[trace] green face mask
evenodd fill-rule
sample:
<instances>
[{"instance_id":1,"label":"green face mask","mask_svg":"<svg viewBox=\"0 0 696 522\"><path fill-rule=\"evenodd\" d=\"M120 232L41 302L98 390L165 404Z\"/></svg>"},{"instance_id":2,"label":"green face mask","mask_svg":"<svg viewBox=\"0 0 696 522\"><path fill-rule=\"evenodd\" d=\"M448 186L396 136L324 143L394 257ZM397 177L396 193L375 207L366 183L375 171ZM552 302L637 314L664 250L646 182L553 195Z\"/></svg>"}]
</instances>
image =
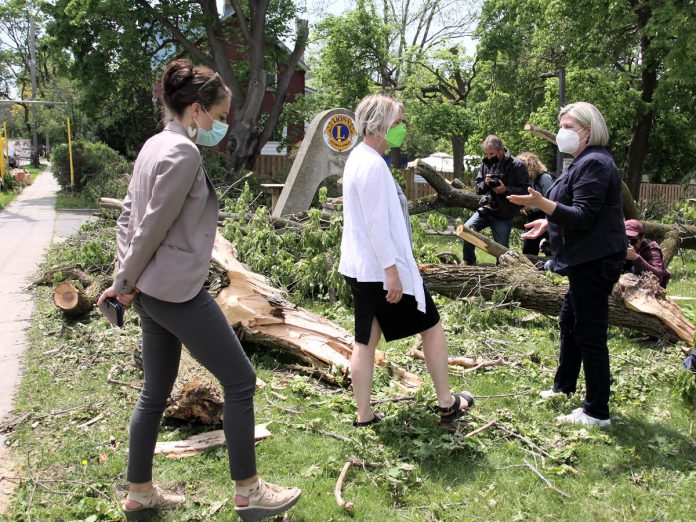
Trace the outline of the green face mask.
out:
<instances>
[{"instance_id":1,"label":"green face mask","mask_svg":"<svg viewBox=\"0 0 696 522\"><path fill-rule=\"evenodd\" d=\"M406 128L403 122L389 129L386 136L387 145L391 148L397 148L401 146L405 138L406 134Z\"/></svg>"}]
</instances>

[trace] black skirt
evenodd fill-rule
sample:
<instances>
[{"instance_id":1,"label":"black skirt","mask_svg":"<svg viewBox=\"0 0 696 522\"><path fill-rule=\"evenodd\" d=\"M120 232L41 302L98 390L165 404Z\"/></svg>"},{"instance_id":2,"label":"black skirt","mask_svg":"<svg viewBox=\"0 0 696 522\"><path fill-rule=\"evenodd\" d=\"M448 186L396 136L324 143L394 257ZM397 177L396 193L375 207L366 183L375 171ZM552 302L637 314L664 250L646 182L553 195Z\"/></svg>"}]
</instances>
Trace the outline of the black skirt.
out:
<instances>
[{"instance_id":1,"label":"black skirt","mask_svg":"<svg viewBox=\"0 0 696 522\"><path fill-rule=\"evenodd\" d=\"M383 289L383 282L360 282L353 278L344 276L352 291L354 303L355 335L356 342L366 345L369 341L373 318L376 318L387 342L408 337L424 331L436 325L440 320L440 316L430 294L424 284L426 310L424 314L417 309L417 301L413 295L404 294L398 303L392 304L386 301L387 291Z\"/></svg>"}]
</instances>

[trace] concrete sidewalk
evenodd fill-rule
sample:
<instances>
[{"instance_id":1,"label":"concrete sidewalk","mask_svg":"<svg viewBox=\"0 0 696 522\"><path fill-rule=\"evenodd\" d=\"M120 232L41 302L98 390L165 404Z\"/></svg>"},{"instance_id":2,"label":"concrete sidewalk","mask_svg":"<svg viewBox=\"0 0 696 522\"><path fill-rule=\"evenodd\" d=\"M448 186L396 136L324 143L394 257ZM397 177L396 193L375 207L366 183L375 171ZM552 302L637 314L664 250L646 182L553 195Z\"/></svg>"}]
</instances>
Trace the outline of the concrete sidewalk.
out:
<instances>
[{"instance_id":1,"label":"concrete sidewalk","mask_svg":"<svg viewBox=\"0 0 696 522\"><path fill-rule=\"evenodd\" d=\"M27 290L27 286L43 259L47 248L53 240L61 240L74 232L90 215L86 213L61 212L57 215L54 207L59 186L50 172L46 170L36 178L33 184L22 191L8 207L0 212L0 286L3 290L3 296L0 302L0 421L11 411L17 387L21 378L21 362L27 343L26 331L29 326L34 306L31 296ZM5 437L0 434L0 475L11 475L6 467L11 463L5 443ZM13 485L6 481L0 481L0 514L4 511L8 490Z\"/></svg>"}]
</instances>

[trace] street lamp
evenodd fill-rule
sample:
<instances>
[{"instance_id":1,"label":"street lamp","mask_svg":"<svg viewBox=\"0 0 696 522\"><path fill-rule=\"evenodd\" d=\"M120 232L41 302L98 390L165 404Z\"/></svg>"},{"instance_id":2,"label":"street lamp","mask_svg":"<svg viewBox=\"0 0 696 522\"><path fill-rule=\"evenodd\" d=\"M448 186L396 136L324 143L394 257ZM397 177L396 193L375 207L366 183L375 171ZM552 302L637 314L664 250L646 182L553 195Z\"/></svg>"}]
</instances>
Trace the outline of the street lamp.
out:
<instances>
[{"instance_id":1,"label":"street lamp","mask_svg":"<svg viewBox=\"0 0 696 522\"><path fill-rule=\"evenodd\" d=\"M543 73L539 75L542 78L558 77L559 81L559 111L565 104L565 67L560 67L557 71L553 72ZM558 176L563 171L563 160L562 153L557 148L557 159L556 170Z\"/></svg>"}]
</instances>

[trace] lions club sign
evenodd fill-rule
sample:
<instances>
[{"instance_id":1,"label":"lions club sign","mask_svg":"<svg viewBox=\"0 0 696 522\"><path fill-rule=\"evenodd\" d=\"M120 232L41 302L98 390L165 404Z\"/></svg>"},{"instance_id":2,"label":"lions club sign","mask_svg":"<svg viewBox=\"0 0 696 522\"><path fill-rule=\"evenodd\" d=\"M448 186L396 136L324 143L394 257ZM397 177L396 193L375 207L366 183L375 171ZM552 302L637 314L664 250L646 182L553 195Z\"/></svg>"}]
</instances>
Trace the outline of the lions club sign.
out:
<instances>
[{"instance_id":1,"label":"lions club sign","mask_svg":"<svg viewBox=\"0 0 696 522\"><path fill-rule=\"evenodd\" d=\"M351 149L357 141L357 133L355 129L354 121L349 115L343 114L336 114L329 119L324 126L323 135L326 145L331 149L337 152L345 152Z\"/></svg>"}]
</instances>

